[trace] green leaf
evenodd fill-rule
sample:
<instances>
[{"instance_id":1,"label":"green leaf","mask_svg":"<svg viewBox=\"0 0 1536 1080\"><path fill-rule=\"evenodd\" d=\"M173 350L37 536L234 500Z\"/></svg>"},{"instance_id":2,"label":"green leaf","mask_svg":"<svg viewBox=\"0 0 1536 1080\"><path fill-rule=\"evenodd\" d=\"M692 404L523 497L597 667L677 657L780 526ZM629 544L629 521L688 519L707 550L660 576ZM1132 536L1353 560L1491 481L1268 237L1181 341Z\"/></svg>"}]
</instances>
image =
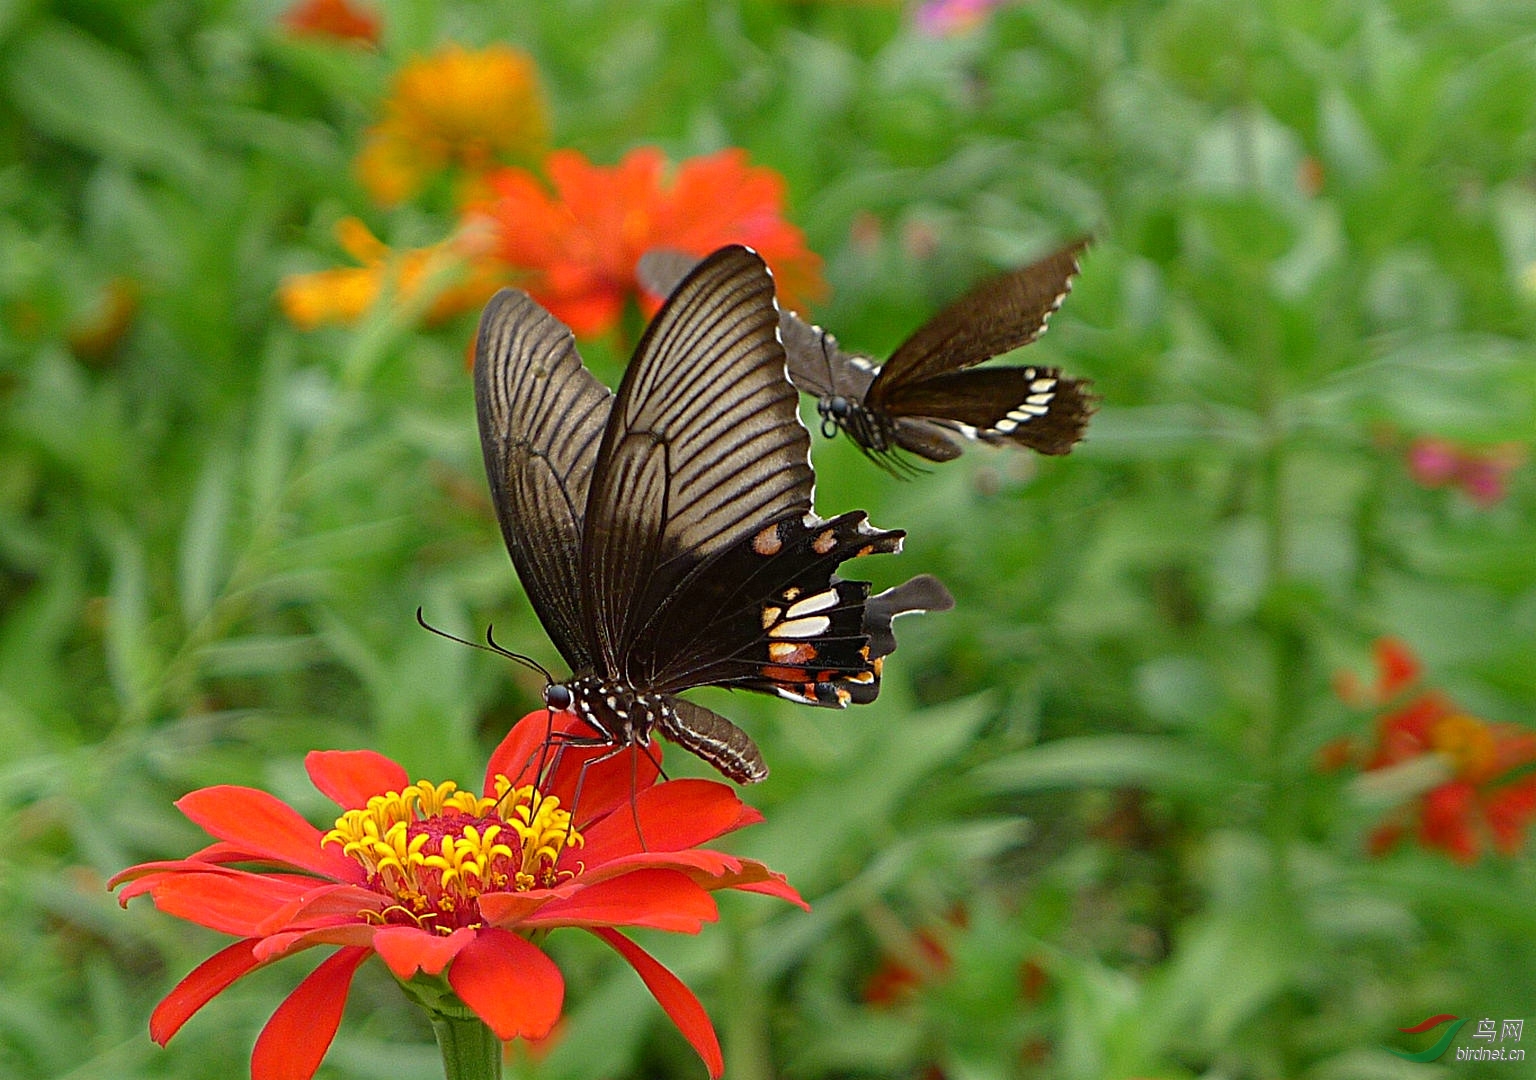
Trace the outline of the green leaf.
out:
<instances>
[{"instance_id":1,"label":"green leaf","mask_svg":"<svg viewBox=\"0 0 1536 1080\"><path fill-rule=\"evenodd\" d=\"M112 569L108 594L109 605L106 629L106 646L108 667L121 709L130 725L144 719L158 665L155 660L150 637L148 582L144 551L140 540L125 529L115 529L111 544Z\"/></svg>"},{"instance_id":2,"label":"green leaf","mask_svg":"<svg viewBox=\"0 0 1536 1080\"><path fill-rule=\"evenodd\" d=\"M1013 793L1067 789L1133 786L1156 791L1201 791L1217 786L1227 768L1213 756L1173 737L1129 735L1093 735L1060 739L1004 756L978 767L971 773L981 790L994 793Z\"/></svg>"},{"instance_id":3,"label":"green leaf","mask_svg":"<svg viewBox=\"0 0 1536 1080\"><path fill-rule=\"evenodd\" d=\"M39 130L101 157L124 161L179 180L188 187L195 187L205 170L195 135L163 104L134 62L124 54L71 27L58 23L45 23L21 40L7 61L6 84L18 109Z\"/></svg>"},{"instance_id":4,"label":"green leaf","mask_svg":"<svg viewBox=\"0 0 1536 1080\"><path fill-rule=\"evenodd\" d=\"M179 555L179 582L184 622L190 628L203 618L212 607L225 565L224 543L233 496L232 484L234 468L233 454L219 447L209 453L197 482L182 533Z\"/></svg>"}]
</instances>

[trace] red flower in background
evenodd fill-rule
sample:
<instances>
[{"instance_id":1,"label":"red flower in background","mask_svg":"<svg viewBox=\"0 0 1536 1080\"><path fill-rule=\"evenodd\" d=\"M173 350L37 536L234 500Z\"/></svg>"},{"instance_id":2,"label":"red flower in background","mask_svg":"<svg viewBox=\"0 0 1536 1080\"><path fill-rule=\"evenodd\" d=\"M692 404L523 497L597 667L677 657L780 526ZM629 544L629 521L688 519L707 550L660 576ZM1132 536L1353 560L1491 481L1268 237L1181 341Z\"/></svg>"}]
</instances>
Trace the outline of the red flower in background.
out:
<instances>
[{"instance_id":1,"label":"red flower in background","mask_svg":"<svg viewBox=\"0 0 1536 1080\"><path fill-rule=\"evenodd\" d=\"M1425 436L1412 439L1404 458L1414 481L1427 488L1456 487L1474 504L1486 508L1502 500L1507 492L1507 477L1525 458L1524 448L1517 443L1507 443L1489 447L1469 447L1442 438Z\"/></svg>"},{"instance_id":2,"label":"red flower in background","mask_svg":"<svg viewBox=\"0 0 1536 1080\"><path fill-rule=\"evenodd\" d=\"M313 782L345 811L330 832L322 833L285 804L260 790L223 786L194 791L177 805L217 841L186 859L138 865L116 876L123 902L146 892L160 910L241 939L193 970L158 1006L151 1019L151 1037L163 1044L201 1007L249 971L316 944L339 947L280 1006L257 1040L251 1065L254 1080L306 1078L314 1074L336 1031L354 971L375 952L400 980L444 976L453 993L502 1039L544 1037L560 1016L565 986L557 967L528 937L562 925L586 928L623 955L717 1077L724 1069L713 1027L698 1000L679 979L615 928L633 926L692 933L717 917L711 890L731 888L773 895L805 906L791 886L761 864L697 846L762 818L723 783L690 779L657 783L657 764L643 753L617 755L587 769L576 822L565 808L583 764L602 750L567 749L553 775L537 789L531 784L547 728L543 711L525 716L491 757L484 797L423 781L412 786L400 765L369 751L312 753L305 761ZM561 731L579 726L569 714L557 717Z\"/></svg>"},{"instance_id":3,"label":"red flower in background","mask_svg":"<svg viewBox=\"0 0 1536 1080\"><path fill-rule=\"evenodd\" d=\"M352 41L368 45L377 45L380 35L380 21L377 15L369 9L353 4L348 0L301 0L287 9L281 17L281 22L290 32L300 36L324 37L342 41Z\"/></svg>"},{"instance_id":4,"label":"red flower in background","mask_svg":"<svg viewBox=\"0 0 1536 1080\"><path fill-rule=\"evenodd\" d=\"M1374 855L1390 851L1410 831L1415 831L1421 845L1442 850L1461 863L1475 863L1490 842L1495 850L1510 857L1519 853L1536 811L1536 732L1514 724L1491 723L1468 715L1437 689L1413 691L1422 667L1405 642L1385 637L1374 644L1377 679L1368 691L1350 673L1339 676L1336 689L1347 704L1380 709L1374 744L1362 749L1345 740L1326 746L1319 757L1326 766L1356 760L1365 772L1384 770L1437 754L1450 778L1420 793L1372 833L1367 844Z\"/></svg>"},{"instance_id":5,"label":"red flower in background","mask_svg":"<svg viewBox=\"0 0 1536 1080\"><path fill-rule=\"evenodd\" d=\"M800 230L783 219L784 182L773 170L749 165L744 151L728 150L683 162L667 183L664 155L653 147L632 150L617 166L596 166L575 150L552 151L544 164L553 192L526 170L506 168L488 179L492 197L479 208L494 226L499 257L528 274L522 286L554 315L580 335L600 334L615 325L628 297L641 297L634 270L641 255L652 247L672 247L701 257L728 243L743 243L757 250L774 271L782 304L795 307L824 292L819 258L807 249Z\"/></svg>"}]
</instances>

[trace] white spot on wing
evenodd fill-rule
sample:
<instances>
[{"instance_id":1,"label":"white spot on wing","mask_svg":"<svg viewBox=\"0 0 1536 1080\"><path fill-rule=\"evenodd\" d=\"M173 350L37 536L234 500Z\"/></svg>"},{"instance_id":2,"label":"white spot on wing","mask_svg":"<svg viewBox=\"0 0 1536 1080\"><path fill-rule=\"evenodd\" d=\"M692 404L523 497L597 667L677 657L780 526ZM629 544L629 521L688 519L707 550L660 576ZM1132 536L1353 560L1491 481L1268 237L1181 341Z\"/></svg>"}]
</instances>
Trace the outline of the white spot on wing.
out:
<instances>
[{"instance_id":1,"label":"white spot on wing","mask_svg":"<svg viewBox=\"0 0 1536 1080\"><path fill-rule=\"evenodd\" d=\"M831 619L825 616L813 616L783 623L770 631L770 637L799 639L812 638L824 633L830 627Z\"/></svg>"},{"instance_id":2,"label":"white spot on wing","mask_svg":"<svg viewBox=\"0 0 1536 1080\"><path fill-rule=\"evenodd\" d=\"M790 619L797 619L826 609L837 603L838 595L836 589L832 589L803 599L789 607L785 614Z\"/></svg>"}]
</instances>

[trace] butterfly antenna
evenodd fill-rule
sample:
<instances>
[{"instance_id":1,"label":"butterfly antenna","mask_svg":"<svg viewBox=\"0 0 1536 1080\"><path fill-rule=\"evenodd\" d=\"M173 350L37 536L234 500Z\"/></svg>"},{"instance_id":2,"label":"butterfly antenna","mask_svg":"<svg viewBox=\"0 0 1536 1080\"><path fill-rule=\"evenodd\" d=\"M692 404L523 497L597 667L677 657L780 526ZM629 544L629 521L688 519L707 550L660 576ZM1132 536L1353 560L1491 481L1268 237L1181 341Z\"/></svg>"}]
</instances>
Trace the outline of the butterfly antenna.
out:
<instances>
[{"instance_id":1,"label":"butterfly antenna","mask_svg":"<svg viewBox=\"0 0 1536 1080\"><path fill-rule=\"evenodd\" d=\"M514 661L539 673L544 677L547 685L553 685L555 681L551 673L532 658L509 650L495 642L493 635L493 626L487 627L487 644L482 644L464 639L430 624L424 619L422 607L418 607L415 615L419 625L430 632L463 645L492 653Z\"/></svg>"}]
</instances>

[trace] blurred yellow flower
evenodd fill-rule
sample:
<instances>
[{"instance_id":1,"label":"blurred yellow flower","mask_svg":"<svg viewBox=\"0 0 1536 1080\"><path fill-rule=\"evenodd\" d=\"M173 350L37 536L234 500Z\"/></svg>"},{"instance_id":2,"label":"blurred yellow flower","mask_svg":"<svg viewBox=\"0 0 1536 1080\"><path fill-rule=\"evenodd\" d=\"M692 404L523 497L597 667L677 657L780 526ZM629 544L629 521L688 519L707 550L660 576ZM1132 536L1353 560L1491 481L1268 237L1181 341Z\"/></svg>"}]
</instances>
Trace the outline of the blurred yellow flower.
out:
<instances>
[{"instance_id":1,"label":"blurred yellow flower","mask_svg":"<svg viewBox=\"0 0 1536 1080\"><path fill-rule=\"evenodd\" d=\"M481 306L495 290L508 282L505 265L485 255L486 239L473 231L463 231L436 245L397 253L377 239L359 219L348 217L336 223L336 237L341 247L361 265L286 276L278 288L279 307L292 324L302 330L312 330L324 324L355 324L374 304L387 285L401 304L417 302L424 288L435 289L425 316L432 323Z\"/></svg>"},{"instance_id":2,"label":"blurred yellow flower","mask_svg":"<svg viewBox=\"0 0 1536 1080\"><path fill-rule=\"evenodd\" d=\"M494 45L474 52L450 43L431 56L411 61L397 75L380 123L371 128L355 165L359 178L372 197L382 205L392 206L416 194L434 174L454 167L462 171L461 181L473 189L484 172L509 160L534 160L545 150L548 121L535 65L529 55L505 45Z\"/></svg>"}]
</instances>

